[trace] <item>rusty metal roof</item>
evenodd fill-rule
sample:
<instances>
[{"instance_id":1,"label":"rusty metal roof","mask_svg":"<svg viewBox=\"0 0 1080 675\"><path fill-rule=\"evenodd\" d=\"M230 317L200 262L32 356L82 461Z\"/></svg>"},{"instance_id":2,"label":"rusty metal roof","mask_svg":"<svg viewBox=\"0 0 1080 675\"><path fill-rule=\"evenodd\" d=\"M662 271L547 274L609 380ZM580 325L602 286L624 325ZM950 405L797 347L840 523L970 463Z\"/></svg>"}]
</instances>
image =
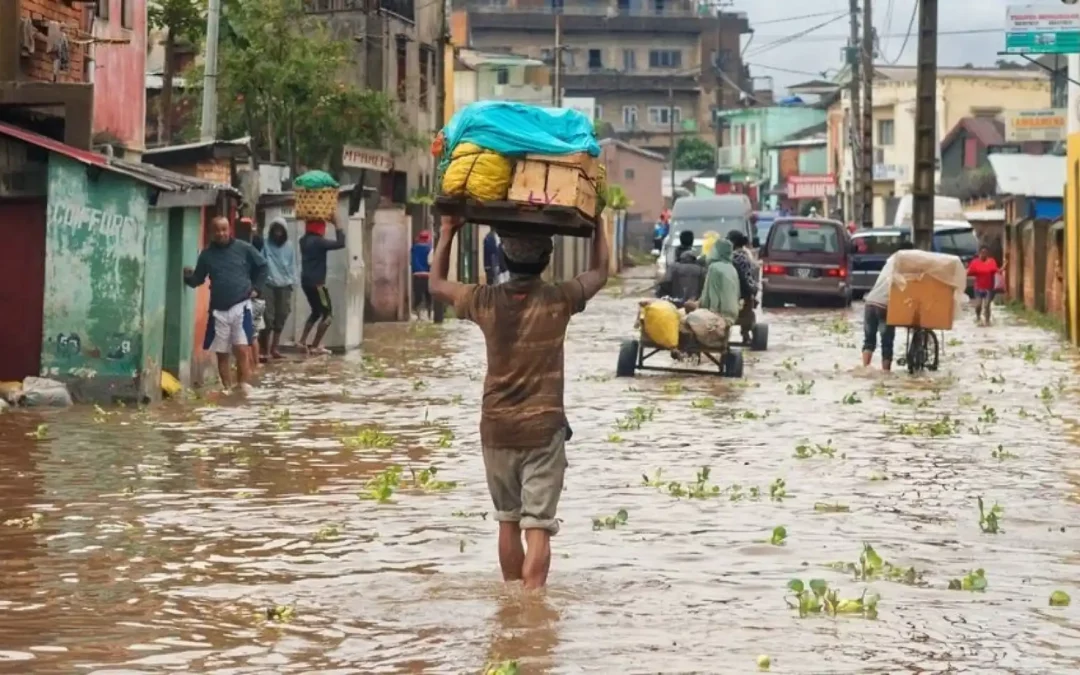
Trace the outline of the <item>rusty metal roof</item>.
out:
<instances>
[{"instance_id":1,"label":"rusty metal roof","mask_svg":"<svg viewBox=\"0 0 1080 675\"><path fill-rule=\"evenodd\" d=\"M116 173L163 190L171 192L183 192L195 190L211 190L224 191L239 194L234 188L170 171L146 164L130 162L91 151L79 149L61 142L12 125L0 122L0 134L60 155L88 166L92 166Z\"/></svg>"}]
</instances>

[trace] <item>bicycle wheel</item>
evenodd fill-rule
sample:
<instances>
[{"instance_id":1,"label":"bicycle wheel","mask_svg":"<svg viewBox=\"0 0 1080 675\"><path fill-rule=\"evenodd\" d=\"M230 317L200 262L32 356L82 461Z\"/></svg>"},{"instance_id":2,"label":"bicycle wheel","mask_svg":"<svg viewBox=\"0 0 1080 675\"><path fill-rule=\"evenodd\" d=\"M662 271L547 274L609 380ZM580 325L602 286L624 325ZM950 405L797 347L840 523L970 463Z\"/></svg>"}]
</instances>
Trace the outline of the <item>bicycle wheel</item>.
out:
<instances>
[{"instance_id":1,"label":"bicycle wheel","mask_svg":"<svg viewBox=\"0 0 1080 675\"><path fill-rule=\"evenodd\" d=\"M936 372L939 366L940 352L940 344L937 335L932 331L924 331L926 337L924 343L924 365L926 369L932 372Z\"/></svg>"},{"instance_id":2,"label":"bicycle wheel","mask_svg":"<svg viewBox=\"0 0 1080 675\"><path fill-rule=\"evenodd\" d=\"M907 368L911 375L924 369L926 363L925 358L926 354L925 349L926 340L924 331L920 329L915 329L912 333L907 352Z\"/></svg>"}]
</instances>

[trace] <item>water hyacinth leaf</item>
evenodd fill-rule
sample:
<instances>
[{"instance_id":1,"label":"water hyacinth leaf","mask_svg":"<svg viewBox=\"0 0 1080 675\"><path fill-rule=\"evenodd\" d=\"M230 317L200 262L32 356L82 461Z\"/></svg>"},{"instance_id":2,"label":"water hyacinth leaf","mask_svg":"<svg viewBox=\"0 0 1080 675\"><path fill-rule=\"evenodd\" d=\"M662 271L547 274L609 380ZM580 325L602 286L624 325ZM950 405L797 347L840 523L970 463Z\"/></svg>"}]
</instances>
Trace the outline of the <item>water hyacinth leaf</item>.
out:
<instances>
[{"instance_id":1,"label":"water hyacinth leaf","mask_svg":"<svg viewBox=\"0 0 1080 675\"><path fill-rule=\"evenodd\" d=\"M816 596L821 597L827 592L828 588L827 582L822 579L811 579L809 582L809 586L811 590Z\"/></svg>"},{"instance_id":2,"label":"water hyacinth leaf","mask_svg":"<svg viewBox=\"0 0 1080 675\"><path fill-rule=\"evenodd\" d=\"M772 545L777 546L782 545L787 536L787 532L785 526L777 526L772 531L770 542Z\"/></svg>"},{"instance_id":3,"label":"water hyacinth leaf","mask_svg":"<svg viewBox=\"0 0 1080 675\"><path fill-rule=\"evenodd\" d=\"M625 524L628 520L628 513L626 509L620 509L616 515L616 521L621 524Z\"/></svg>"},{"instance_id":4,"label":"water hyacinth leaf","mask_svg":"<svg viewBox=\"0 0 1080 675\"><path fill-rule=\"evenodd\" d=\"M787 587L792 591L797 594L801 594L805 589L803 582L799 579L793 579L788 582Z\"/></svg>"},{"instance_id":5,"label":"water hyacinth leaf","mask_svg":"<svg viewBox=\"0 0 1080 675\"><path fill-rule=\"evenodd\" d=\"M1049 606L1067 606L1072 602L1070 597L1065 591L1057 590L1050 595L1049 602Z\"/></svg>"}]
</instances>

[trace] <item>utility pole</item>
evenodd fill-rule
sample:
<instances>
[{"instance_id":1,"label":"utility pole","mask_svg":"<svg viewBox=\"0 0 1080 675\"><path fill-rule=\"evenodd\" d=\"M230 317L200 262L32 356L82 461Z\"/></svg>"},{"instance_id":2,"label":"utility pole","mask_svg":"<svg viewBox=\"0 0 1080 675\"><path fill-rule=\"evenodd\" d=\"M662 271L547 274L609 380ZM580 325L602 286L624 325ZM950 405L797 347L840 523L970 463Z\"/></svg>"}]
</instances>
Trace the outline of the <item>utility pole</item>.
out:
<instances>
[{"instance_id":1,"label":"utility pole","mask_svg":"<svg viewBox=\"0 0 1080 675\"><path fill-rule=\"evenodd\" d=\"M724 144L723 132L724 126L724 118L722 114L725 102L724 96L723 69L727 64L721 60L721 53L718 49L715 62L711 64L714 76L715 94L715 110L713 122L715 127L716 163L716 172L714 188L714 193L719 193L717 187L720 181L720 154ZM719 45L720 36L718 28L717 40Z\"/></svg>"},{"instance_id":2,"label":"utility pole","mask_svg":"<svg viewBox=\"0 0 1080 675\"><path fill-rule=\"evenodd\" d=\"M852 164L852 181L851 185L852 211L847 220L859 222L863 213L863 196L862 183L863 175L861 169L862 160L859 147L861 140L859 131L861 120L860 90L861 82L859 20L858 0L849 0L850 36L846 57L850 73L849 89L850 107L848 118L849 126L848 130Z\"/></svg>"},{"instance_id":3,"label":"utility pole","mask_svg":"<svg viewBox=\"0 0 1080 675\"><path fill-rule=\"evenodd\" d=\"M435 57L436 103L436 125L441 130L446 122L446 53L450 45L448 24L445 1L439 0L438 9L439 32L436 44ZM434 222L434 246L437 250L441 229L441 214L437 206L433 206L432 210ZM433 299L433 322L438 323L443 323L445 316L445 305L437 299ZM436 166L435 176L438 182L438 171ZM450 270L444 270L445 274Z\"/></svg>"},{"instance_id":4,"label":"utility pole","mask_svg":"<svg viewBox=\"0 0 1080 675\"><path fill-rule=\"evenodd\" d=\"M201 118L201 140L206 141L216 140L217 105L217 85L219 29L221 6L221 0L209 0L207 18L207 33Z\"/></svg>"},{"instance_id":5,"label":"utility pole","mask_svg":"<svg viewBox=\"0 0 1080 675\"><path fill-rule=\"evenodd\" d=\"M938 10L938 0L919 0L916 100L915 122L914 172L912 190L912 220L913 242L916 248L929 251L932 245L934 223L935 171L937 138L936 129L936 97Z\"/></svg>"},{"instance_id":6,"label":"utility pole","mask_svg":"<svg viewBox=\"0 0 1080 675\"><path fill-rule=\"evenodd\" d=\"M676 187L675 182L676 137L674 115L675 106L674 91L673 87L669 86L668 90L669 114L669 134L670 150L669 155L671 188L672 192L672 204L674 204Z\"/></svg>"},{"instance_id":7,"label":"utility pole","mask_svg":"<svg viewBox=\"0 0 1080 675\"><path fill-rule=\"evenodd\" d=\"M870 228L874 227L873 214L873 180L874 156L873 133L874 129L873 112L874 44L873 38L874 34L872 19L872 0L863 0L862 48L860 52L862 62L863 88L861 134L861 167L862 213L856 213L855 221L863 228Z\"/></svg>"},{"instance_id":8,"label":"utility pole","mask_svg":"<svg viewBox=\"0 0 1080 675\"><path fill-rule=\"evenodd\" d=\"M553 107L558 108L562 107L562 72L563 62L562 55L563 51L562 38L562 9L559 7L555 7L555 17L554 74L553 90L552 94L553 100Z\"/></svg>"}]
</instances>

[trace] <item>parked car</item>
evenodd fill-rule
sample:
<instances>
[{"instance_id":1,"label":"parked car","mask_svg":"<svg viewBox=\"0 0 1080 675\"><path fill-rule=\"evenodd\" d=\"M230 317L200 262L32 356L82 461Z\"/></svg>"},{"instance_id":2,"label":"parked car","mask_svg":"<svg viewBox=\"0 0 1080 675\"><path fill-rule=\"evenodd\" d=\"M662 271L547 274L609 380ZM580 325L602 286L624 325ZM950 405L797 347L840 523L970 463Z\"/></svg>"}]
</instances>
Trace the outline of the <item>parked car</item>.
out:
<instances>
[{"instance_id":1,"label":"parked car","mask_svg":"<svg viewBox=\"0 0 1080 675\"><path fill-rule=\"evenodd\" d=\"M761 243L767 241L769 231L775 221L780 215L774 211L758 211L753 214L753 221L756 231L755 233Z\"/></svg>"},{"instance_id":2,"label":"parked car","mask_svg":"<svg viewBox=\"0 0 1080 675\"><path fill-rule=\"evenodd\" d=\"M744 232L753 245L757 247L757 237L753 230L751 223L752 206L748 196L737 194L700 197L685 197L678 199L672 207L670 232L663 243L657 259L656 280L663 279L668 265L674 264L675 251L679 244L681 231L691 230L695 235L694 245L696 252L700 254L704 241L704 235L711 231L725 238L733 229Z\"/></svg>"},{"instance_id":3,"label":"parked car","mask_svg":"<svg viewBox=\"0 0 1080 675\"><path fill-rule=\"evenodd\" d=\"M860 298L873 287L887 259L897 250L902 242L911 240L911 230L907 226L857 231L851 238L851 261L850 282L854 299ZM964 221L939 221L935 226L932 251L958 256L966 267L978 253L978 240L971 225ZM969 277L967 291L969 295L973 293L973 279Z\"/></svg>"},{"instance_id":4,"label":"parked car","mask_svg":"<svg viewBox=\"0 0 1080 675\"><path fill-rule=\"evenodd\" d=\"M762 306L767 307L779 307L786 303L798 304L815 300L827 300L842 307L850 304L852 296L849 282L850 260L850 236L845 226L837 220L815 218L785 217L776 220L770 230L769 238L761 250L762 268Z\"/></svg>"}]
</instances>

